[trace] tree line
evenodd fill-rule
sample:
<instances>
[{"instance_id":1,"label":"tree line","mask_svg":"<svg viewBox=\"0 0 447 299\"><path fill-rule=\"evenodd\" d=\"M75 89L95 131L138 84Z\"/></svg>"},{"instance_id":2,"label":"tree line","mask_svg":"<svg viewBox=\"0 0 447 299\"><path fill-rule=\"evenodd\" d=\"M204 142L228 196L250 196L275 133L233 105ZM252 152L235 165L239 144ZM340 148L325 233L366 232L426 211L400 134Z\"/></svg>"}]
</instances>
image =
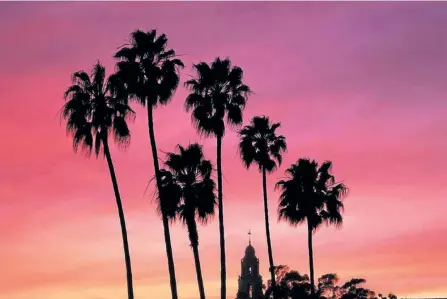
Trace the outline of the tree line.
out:
<instances>
[{"instance_id":1,"label":"tree line","mask_svg":"<svg viewBox=\"0 0 447 299\"><path fill-rule=\"evenodd\" d=\"M72 74L72 84L64 93L65 102L61 114L66 121L66 131L72 135L74 152L81 150L87 154L104 155L109 169L120 221L126 270L128 299L134 298L130 252L125 219L119 187L110 150L110 139L121 146L129 146L131 133L127 123L136 117L131 102L147 109L147 122L157 190L157 209L162 219L172 299L178 299L176 274L170 234L170 222L180 220L187 229L194 257L200 299L206 298L199 254L199 238L197 222L205 224L215 212L217 206L219 228L221 279L220 299L226 299L226 255L222 178L222 146L227 127L241 127L244 121L243 112L249 98L252 94L251 89L244 84L242 67L232 65L229 58L215 58L211 63L203 62L193 64L194 77L184 83L189 92L184 105L185 111L191 114L192 123L199 134L216 140L216 168L204 155L202 146L196 142L186 146L178 145L174 152L167 152L163 166L159 162L153 117L155 109L169 104L179 86L180 72L185 66L173 49L168 48L168 40L165 34L157 34L156 30L147 31L137 30L130 34L130 42L115 53L116 71L107 77L104 65L97 61L90 74L82 70ZM320 288L315 284L312 245L312 236L322 224L342 226L343 199L348 189L342 182L337 181L332 173L332 164L329 160L320 164L309 158L300 158L287 169L284 179L276 183L275 188L280 191L278 211L279 220L287 221L292 225L306 224L308 235L309 267L310 275L305 288L314 299L321 295ZM296 297L284 296L283 279L274 263L269 226L267 189L267 175L278 168L287 149L286 138L276 132L281 123L271 122L268 116L256 116L238 131L240 140L238 148L241 160L247 168L256 165L262 177L262 183L266 239L269 260L270 286L265 295L276 299ZM213 171L217 171L217 185L212 177Z\"/></svg>"},{"instance_id":2,"label":"tree line","mask_svg":"<svg viewBox=\"0 0 447 299\"><path fill-rule=\"evenodd\" d=\"M301 275L298 271L292 270L287 266L281 265L275 267L276 283L276 290L275 299L309 299L313 298L326 299L398 299L395 295L391 293L387 295L377 293L365 287L366 280L362 278L353 278L342 284L338 284L340 280L337 274L333 273L325 274L318 278L316 287L310 283L309 275ZM265 292L265 298L272 298L272 283L268 280L268 287L264 286ZM239 298L246 298L246 294L239 294ZM312 290L315 290L315 295L312 295Z\"/></svg>"}]
</instances>

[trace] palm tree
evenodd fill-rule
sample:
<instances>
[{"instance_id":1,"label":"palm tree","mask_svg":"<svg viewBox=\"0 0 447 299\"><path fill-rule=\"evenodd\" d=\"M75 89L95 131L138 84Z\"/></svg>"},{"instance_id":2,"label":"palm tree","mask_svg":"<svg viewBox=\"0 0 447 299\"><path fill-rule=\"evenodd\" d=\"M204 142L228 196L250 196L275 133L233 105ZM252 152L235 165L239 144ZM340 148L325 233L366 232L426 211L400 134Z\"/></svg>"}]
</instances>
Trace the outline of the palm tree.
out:
<instances>
[{"instance_id":1,"label":"palm tree","mask_svg":"<svg viewBox=\"0 0 447 299\"><path fill-rule=\"evenodd\" d=\"M262 173L264 205L264 211L267 243L271 277L272 289L275 290L275 274L270 234L268 209L267 190L266 173L272 173L277 167L281 165L282 159L282 154L286 149L285 137L276 135L276 129L280 127L280 123L275 123L271 124L268 117L261 117L255 116L251 121L250 125L244 127L239 133L241 139L239 145L239 149L241 157L246 167L249 168L255 162L258 166L258 170Z\"/></svg>"},{"instance_id":2,"label":"palm tree","mask_svg":"<svg viewBox=\"0 0 447 299\"><path fill-rule=\"evenodd\" d=\"M313 258L312 236L320 226L323 223L340 227L342 223L342 217L341 212L343 208L342 200L347 190L345 184L336 182L334 177L331 173L332 163L329 161L325 162L319 167L315 160L303 159L299 159L298 162L286 170L287 179L279 181L275 186L281 190L279 209L279 220L285 220L294 226L307 221L310 275L312 288L312 295L315 296L315 288Z\"/></svg>"},{"instance_id":3,"label":"palm tree","mask_svg":"<svg viewBox=\"0 0 447 299\"><path fill-rule=\"evenodd\" d=\"M248 96L250 92L249 87L242 82L243 76L243 72L241 68L236 66L232 66L228 58L223 60L217 58L209 65L203 61L193 66L197 77L188 81L184 85L192 92L186 97L185 107L187 111L192 110L192 120L198 131L205 136L212 136L216 137L217 143L217 167L218 189L219 230L220 240L221 278L221 299L226 299L226 273L225 240L223 214L222 166L222 142L225 132L225 116L228 124L236 126L242 124L243 119L242 114Z\"/></svg>"},{"instance_id":4,"label":"palm tree","mask_svg":"<svg viewBox=\"0 0 447 299\"><path fill-rule=\"evenodd\" d=\"M215 183L211 177L212 171L212 165L210 161L204 159L202 148L199 144L192 144L185 149L178 144L179 153L168 153L165 164L169 170L161 170L163 179L165 183L163 186L172 198L171 201L178 204L176 213L179 218L187 228L193 252L195 263L197 279L199 288L200 298L205 299L205 294L198 248L199 240L196 219L203 224L206 224L209 219L214 215L214 209L216 204L215 187Z\"/></svg>"},{"instance_id":5,"label":"palm tree","mask_svg":"<svg viewBox=\"0 0 447 299\"><path fill-rule=\"evenodd\" d=\"M73 84L65 92L64 96L66 103L63 107L61 115L67 122L66 126L67 132L73 136L73 146L75 153L80 147L90 156L93 146L97 158L102 149L107 161L115 195L121 227L127 276L128 298L134 299L132 280L132 275L130 257L125 219L120 194L109 147L109 135L114 136L114 141L121 145L128 146L130 139L130 132L125 119L134 114L127 103L127 93L122 82L117 75L111 75L106 81L105 74L105 68L98 62L94 67L90 77L86 72L82 71L73 73Z\"/></svg>"},{"instance_id":6,"label":"palm tree","mask_svg":"<svg viewBox=\"0 0 447 299\"><path fill-rule=\"evenodd\" d=\"M175 273L175 269L170 236L169 224L167 207L164 206L165 199L161 191L161 181L157 149L154 130L153 115L153 110L159 105L165 105L169 103L179 83L179 68L183 68L183 62L176 58L175 51L171 49L167 49L167 39L166 35L162 34L157 37L156 31L154 30L147 32L137 30L131 33L131 45L122 47L114 56L120 60L117 64L118 73L125 83L132 99L137 100L142 106L147 108L148 125L150 142L152 152L157 188L161 204L161 213L163 224L170 280L172 299L178 299Z\"/></svg>"}]
</instances>

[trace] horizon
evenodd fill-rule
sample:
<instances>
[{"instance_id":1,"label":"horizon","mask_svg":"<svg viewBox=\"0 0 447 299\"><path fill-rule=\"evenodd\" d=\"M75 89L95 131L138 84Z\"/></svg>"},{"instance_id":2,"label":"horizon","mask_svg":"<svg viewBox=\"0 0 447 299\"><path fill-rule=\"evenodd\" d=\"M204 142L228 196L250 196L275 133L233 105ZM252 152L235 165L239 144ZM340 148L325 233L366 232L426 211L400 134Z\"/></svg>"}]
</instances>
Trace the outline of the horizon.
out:
<instances>
[{"instance_id":1,"label":"horizon","mask_svg":"<svg viewBox=\"0 0 447 299\"><path fill-rule=\"evenodd\" d=\"M1 299L57 298L74 299L117 299L126 297L125 276L120 233L113 191L105 159L85 156L72 150L72 142L57 114L63 105L63 93L70 84L73 71L84 70L89 73L97 59L105 66L108 76L116 70L113 55L135 29L167 34L169 48L174 48L186 65L180 73L181 82L170 104L154 111L155 132L160 159L165 160L165 152L173 152L177 144L186 145L197 142L203 145L206 158L216 163L216 139L198 136L184 107L187 91L183 84L193 72L192 64L201 61L210 62L216 57L227 57L244 71L244 81L255 93L248 98L243 124L247 125L253 116L268 115L271 121L282 123L278 132L287 138L288 149L278 170L267 176L272 242L276 265L286 265L302 274L309 274L306 228L277 221L278 192L273 185L284 176L284 171L301 157L333 162L334 177L348 185L349 193L345 200L344 224L340 229L322 226L314 236L314 257L316 277L335 271L343 282L355 277L365 278L367 287L379 293L394 293L400 298L447 298L447 258L446 182L447 122L447 2L353 2L349 3L291 2L266 3L57 2L0 2L0 36L3 41L0 58L0 126L8 129L3 132L4 143L0 150L0 263L3 269L0 279ZM130 125L132 139L128 148L111 147L128 226L136 298L148 297L171 298L162 223L154 204L155 183L150 182L154 175L145 110L132 102L137 117ZM262 177L254 165L247 171L239 158L237 130L227 127L222 153L227 265L227 298L236 296L240 262L248 242L248 231L260 262L260 271L265 284L269 276L262 196ZM206 226L199 225L199 247L206 292L209 299L220 298L218 212ZM170 226L179 293L181 299L198 298L193 256L186 229L179 222Z\"/></svg>"}]
</instances>

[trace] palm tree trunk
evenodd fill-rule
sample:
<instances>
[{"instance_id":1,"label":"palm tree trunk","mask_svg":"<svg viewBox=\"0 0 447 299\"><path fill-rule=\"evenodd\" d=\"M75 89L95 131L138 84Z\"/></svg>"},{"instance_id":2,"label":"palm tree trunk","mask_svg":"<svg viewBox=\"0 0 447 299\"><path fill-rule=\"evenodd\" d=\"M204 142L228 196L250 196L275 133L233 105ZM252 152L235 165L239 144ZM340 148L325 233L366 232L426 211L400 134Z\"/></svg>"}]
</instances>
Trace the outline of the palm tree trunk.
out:
<instances>
[{"instance_id":1,"label":"palm tree trunk","mask_svg":"<svg viewBox=\"0 0 447 299\"><path fill-rule=\"evenodd\" d=\"M107 139L103 140L104 150L104 154L105 154L109 169L117 204L121 228L126 268L127 283L128 295L128 299L134 299L133 289L133 285L131 265L130 254L127 236L127 232L124 214L117 181L112 160L109 148Z\"/></svg>"},{"instance_id":2,"label":"palm tree trunk","mask_svg":"<svg viewBox=\"0 0 447 299\"><path fill-rule=\"evenodd\" d=\"M194 257L196 272L197 279L198 283L200 298L201 299L205 299L205 295L203 279L202 274L200 261L198 247L198 235L197 226L194 218L195 214L192 214L187 220L187 224L189 236Z\"/></svg>"},{"instance_id":3,"label":"palm tree trunk","mask_svg":"<svg viewBox=\"0 0 447 299\"><path fill-rule=\"evenodd\" d=\"M269 221L267 193L266 171L264 167L262 168L263 184L264 208L266 233L267 241L268 252L270 268L271 279L273 294L273 298L275 298L276 285L275 276L273 257L272 250L270 232L269 225Z\"/></svg>"},{"instance_id":4,"label":"palm tree trunk","mask_svg":"<svg viewBox=\"0 0 447 299\"><path fill-rule=\"evenodd\" d=\"M217 136L217 165L218 187L218 200L219 222L220 246L221 273L221 299L226 299L226 267L225 244L224 226L223 211L223 202L222 179L222 169L221 160L222 136Z\"/></svg>"},{"instance_id":5,"label":"palm tree trunk","mask_svg":"<svg viewBox=\"0 0 447 299\"><path fill-rule=\"evenodd\" d=\"M175 268L172 250L168 217L162 208L161 210L165 241L170 281L172 299L178 299L176 281ZM152 151L157 188L159 193L160 199L160 206L163 207L163 198L161 193L161 182L159 164L156 144L154 131L153 116L153 107L150 105L148 105L148 119L149 135L151 146Z\"/></svg>"},{"instance_id":6,"label":"palm tree trunk","mask_svg":"<svg viewBox=\"0 0 447 299\"><path fill-rule=\"evenodd\" d=\"M310 274L311 286L311 290L312 298L315 298L315 289L314 272L313 257L312 238L312 228L308 220L308 240L309 260Z\"/></svg>"},{"instance_id":7,"label":"palm tree trunk","mask_svg":"<svg viewBox=\"0 0 447 299\"><path fill-rule=\"evenodd\" d=\"M197 278L198 282L200 297L200 299L205 299L204 283L203 282L201 267L198 249L198 247L197 245L193 245L192 247L194 256L196 271Z\"/></svg>"}]
</instances>

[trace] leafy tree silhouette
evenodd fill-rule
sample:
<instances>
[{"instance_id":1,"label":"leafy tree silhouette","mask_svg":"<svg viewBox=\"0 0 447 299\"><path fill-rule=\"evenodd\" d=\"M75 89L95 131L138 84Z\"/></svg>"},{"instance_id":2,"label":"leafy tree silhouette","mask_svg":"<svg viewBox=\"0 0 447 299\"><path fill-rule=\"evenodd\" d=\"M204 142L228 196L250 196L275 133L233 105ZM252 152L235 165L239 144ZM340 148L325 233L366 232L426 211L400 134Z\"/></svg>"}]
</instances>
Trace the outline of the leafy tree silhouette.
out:
<instances>
[{"instance_id":1,"label":"leafy tree silhouette","mask_svg":"<svg viewBox=\"0 0 447 299\"><path fill-rule=\"evenodd\" d=\"M109 146L109 135L113 136L116 143L126 147L130 141L130 132L126 121L128 117L134 114L127 102L128 96L123 83L116 74L112 75L106 80L105 68L99 62L94 65L90 78L84 70L73 73L73 85L67 88L64 95L66 103L63 107L61 116L67 120L66 128L68 133L73 136L73 147L75 152L80 148L90 156L93 148L97 157L102 150L107 160L117 205L121 228L127 276L128 298L134 299L130 256L125 219L117 179L115 173Z\"/></svg>"},{"instance_id":2,"label":"leafy tree silhouette","mask_svg":"<svg viewBox=\"0 0 447 299\"><path fill-rule=\"evenodd\" d=\"M360 278L354 278L341 285L337 285L339 278L336 273L330 273L322 275L318 280L318 286L315 295L312 294L312 285L309 280L309 278L306 274L302 275L298 272L293 270L286 266L282 265L275 268L278 298L283 299L309 299L313 298L322 299L398 299L394 294L389 294L388 298L379 294L377 298L374 292L369 289L363 287L367 280ZM268 281L269 286L264 297L269 299L272 292L271 287L271 280Z\"/></svg>"},{"instance_id":3,"label":"leafy tree silhouette","mask_svg":"<svg viewBox=\"0 0 447 299\"><path fill-rule=\"evenodd\" d=\"M341 293L341 288L337 286L338 280L339 282L339 277L334 273L329 273L321 276L318 280L317 293L316 292L317 298L328 299L335 299L340 297Z\"/></svg>"},{"instance_id":4,"label":"leafy tree silhouette","mask_svg":"<svg viewBox=\"0 0 447 299\"><path fill-rule=\"evenodd\" d=\"M186 149L178 144L179 153L168 153L165 164L169 170L161 169L162 179L162 188L167 190L165 195L169 195L172 202L176 205L175 212L170 214L179 218L187 228L194 256L195 264L200 296L201 299L205 299L205 294L198 248L199 240L196 219L203 224L206 224L209 219L214 215L216 202L215 189L215 183L211 177L212 171L212 163L208 160L204 159L202 148L199 144L191 144Z\"/></svg>"},{"instance_id":5,"label":"leafy tree silhouette","mask_svg":"<svg viewBox=\"0 0 447 299\"><path fill-rule=\"evenodd\" d=\"M179 84L179 69L184 67L182 61L176 58L175 50L167 49L167 37L163 34L157 36L156 30L145 32L137 30L130 34L130 45L122 47L114 56L120 61L117 63L118 73L125 83L131 97L147 109L149 137L152 151L157 188L159 195L164 232L172 298L178 299L177 291L174 260L172 250L170 235L168 215L164 203L165 199L161 191L161 181L153 118L153 110L158 106L165 105L169 103Z\"/></svg>"},{"instance_id":6,"label":"leafy tree silhouette","mask_svg":"<svg viewBox=\"0 0 447 299\"><path fill-rule=\"evenodd\" d=\"M264 116L263 117L255 116L251 121L250 125L245 126L239 133L240 137L239 150L242 160L248 169L252 163L256 163L260 172L262 173L262 177L264 206L264 212L268 252L272 285L273 293L275 293L275 278L273 257L269 225L268 205L267 194L267 183L266 172L272 173L282 163L282 154L286 149L285 137L281 135L278 136L275 131L280 127L280 123L275 123L271 124L269 118Z\"/></svg>"},{"instance_id":7,"label":"leafy tree silhouette","mask_svg":"<svg viewBox=\"0 0 447 299\"><path fill-rule=\"evenodd\" d=\"M203 61L193 66L197 77L188 81L184 84L191 92L187 97L185 103L185 107L187 111L192 110L192 120L198 131L205 136L214 136L217 140L217 167L218 189L219 230L220 240L221 283L221 299L226 299L226 269L225 242L223 210L222 169L222 142L225 132L225 115L228 124L233 125L241 125L243 120L242 114L248 96L250 92L249 87L242 82L243 76L243 72L241 68L236 66L232 66L228 58L223 60L217 58L209 65Z\"/></svg>"},{"instance_id":8,"label":"leafy tree silhouette","mask_svg":"<svg viewBox=\"0 0 447 299\"><path fill-rule=\"evenodd\" d=\"M294 226L307 221L310 275L311 289L312 295L315 295L315 288L313 259L312 236L323 223L330 225L341 226L342 222L342 217L341 212L343 208L342 198L347 192L346 186L342 183L337 183L331 172L332 163L328 161L319 166L315 160L303 159L299 159L298 162L286 170L287 179L279 181L275 187L281 190L280 201L278 210L279 214L279 220L285 220Z\"/></svg>"},{"instance_id":9,"label":"leafy tree silhouette","mask_svg":"<svg viewBox=\"0 0 447 299\"><path fill-rule=\"evenodd\" d=\"M276 286L276 290L275 295L277 299L287 299L291 298L308 299L310 296L310 292L311 286L309 282L309 278L306 274L302 275L297 271L291 270L288 266L280 265L275 267ZM272 280L268 280L268 287L265 293L265 298L270 298L273 293L273 287Z\"/></svg>"}]
</instances>

